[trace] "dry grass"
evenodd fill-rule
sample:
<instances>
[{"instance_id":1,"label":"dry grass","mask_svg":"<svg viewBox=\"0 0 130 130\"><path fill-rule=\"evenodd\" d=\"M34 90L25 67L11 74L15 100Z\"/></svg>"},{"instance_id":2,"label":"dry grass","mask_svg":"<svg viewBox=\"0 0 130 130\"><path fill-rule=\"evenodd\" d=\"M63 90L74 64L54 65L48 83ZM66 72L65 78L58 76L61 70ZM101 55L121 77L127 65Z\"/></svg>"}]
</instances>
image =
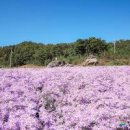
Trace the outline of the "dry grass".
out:
<instances>
[{"instance_id":1,"label":"dry grass","mask_svg":"<svg viewBox=\"0 0 130 130\"><path fill-rule=\"evenodd\" d=\"M19 68L42 68L46 66L39 66L31 64L29 64L25 65L19 66Z\"/></svg>"}]
</instances>

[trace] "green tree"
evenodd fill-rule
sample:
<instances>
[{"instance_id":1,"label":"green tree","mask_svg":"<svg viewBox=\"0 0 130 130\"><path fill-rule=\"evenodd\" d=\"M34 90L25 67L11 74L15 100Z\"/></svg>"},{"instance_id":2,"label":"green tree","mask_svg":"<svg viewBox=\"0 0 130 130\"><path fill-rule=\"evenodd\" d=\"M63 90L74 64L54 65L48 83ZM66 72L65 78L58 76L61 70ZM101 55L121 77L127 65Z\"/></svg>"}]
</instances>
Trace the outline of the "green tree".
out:
<instances>
[{"instance_id":1,"label":"green tree","mask_svg":"<svg viewBox=\"0 0 130 130\"><path fill-rule=\"evenodd\" d=\"M94 37L90 38L87 40L88 47L87 45L87 51L89 48L89 51L88 52L92 54L98 55L105 51L106 49L107 51L107 45L105 41Z\"/></svg>"},{"instance_id":2,"label":"green tree","mask_svg":"<svg viewBox=\"0 0 130 130\"><path fill-rule=\"evenodd\" d=\"M86 46L84 40L80 39L78 39L75 44L75 48L73 49L75 49L75 53L80 56L84 54L85 54L86 50Z\"/></svg>"}]
</instances>

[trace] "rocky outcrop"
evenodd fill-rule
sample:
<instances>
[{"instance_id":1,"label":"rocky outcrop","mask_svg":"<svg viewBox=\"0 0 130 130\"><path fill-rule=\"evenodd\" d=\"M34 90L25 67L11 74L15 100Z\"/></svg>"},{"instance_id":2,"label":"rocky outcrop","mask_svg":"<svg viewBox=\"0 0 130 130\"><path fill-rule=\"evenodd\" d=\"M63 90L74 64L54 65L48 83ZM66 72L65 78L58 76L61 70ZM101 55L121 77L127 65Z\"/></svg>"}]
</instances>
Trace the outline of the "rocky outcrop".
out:
<instances>
[{"instance_id":1,"label":"rocky outcrop","mask_svg":"<svg viewBox=\"0 0 130 130\"><path fill-rule=\"evenodd\" d=\"M51 62L46 66L50 68L57 67L73 67L74 65L73 64L69 64L64 61L62 61L56 60Z\"/></svg>"},{"instance_id":2,"label":"rocky outcrop","mask_svg":"<svg viewBox=\"0 0 130 130\"><path fill-rule=\"evenodd\" d=\"M96 57L92 55L90 55L85 61L85 63L84 61L82 65L84 66L91 65L97 65L98 63L98 61Z\"/></svg>"},{"instance_id":3,"label":"rocky outcrop","mask_svg":"<svg viewBox=\"0 0 130 130\"><path fill-rule=\"evenodd\" d=\"M71 64L65 64L64 67L73 67L75 65Z\"/></svg>"},{"instance_id":4,"label":"rocky outcrop","mask_svg":"<svg viewBox=\"0 0 130 130\"><path fill-rule=\"evenodd\" d=\"M46 66L50 68L63 66L66 64L65 61L60 61L56 60L51 62Z\"/></svg>"}]
</instances>

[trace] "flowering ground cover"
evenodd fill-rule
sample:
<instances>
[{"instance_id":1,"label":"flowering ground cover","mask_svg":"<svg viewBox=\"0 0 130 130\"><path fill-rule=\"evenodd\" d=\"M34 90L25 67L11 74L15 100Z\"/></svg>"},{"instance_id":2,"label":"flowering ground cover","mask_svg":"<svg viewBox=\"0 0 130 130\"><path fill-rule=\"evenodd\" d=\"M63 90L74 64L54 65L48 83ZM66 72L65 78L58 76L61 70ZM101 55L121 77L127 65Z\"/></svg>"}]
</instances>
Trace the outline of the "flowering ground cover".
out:
<instances>
[{"instance_id":1,"label":"flowering ground cover","mask_svg":"<svg viewBox=\"0 0 130 130\"><path fill-rule=\"evenodd\" d=\"M32 68L0 69L0 130L130 130L130 67L125 66L119 67L84 67L44 68L46 69L38 68Z\"/></svg>"}]
</instances>

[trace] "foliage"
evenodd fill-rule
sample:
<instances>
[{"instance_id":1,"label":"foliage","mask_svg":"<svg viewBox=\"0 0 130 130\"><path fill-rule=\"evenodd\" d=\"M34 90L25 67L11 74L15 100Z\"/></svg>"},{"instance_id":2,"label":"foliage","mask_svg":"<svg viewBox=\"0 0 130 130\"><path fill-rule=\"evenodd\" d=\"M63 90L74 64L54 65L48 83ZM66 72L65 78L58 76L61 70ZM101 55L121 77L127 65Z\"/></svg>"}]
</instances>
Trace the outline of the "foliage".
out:
<instances>
[{"instance_id":1,"label":"foliage","mask_svg":"<svg viewBox=\"0 0 130 130\"><path fill-rule=\"evenodd\" d=\"M0 47L0 66L4 67L8 67L10 63L10 59L11 49L13 53L11 58L12 62L12 66L19 66L28 64L32 64L46 66L49 62L53 60L57 57L58 59L62 59L68 62L68 63L77 64L81 64L85 58L91 54L95 55L99 59L105 59L105 64L108 65L119 65L130 64L130 59L129 54L130 56L130 40L122 40L116 41L116 52L114 55L114 48L113 43L109 43L99 38L91 37L92 38L84 39L79 39L75 42L71 43L49 44L35 43L30 41L26 41L16 45L12 46L10 46Z\"/></svg>"}]
</instances>

